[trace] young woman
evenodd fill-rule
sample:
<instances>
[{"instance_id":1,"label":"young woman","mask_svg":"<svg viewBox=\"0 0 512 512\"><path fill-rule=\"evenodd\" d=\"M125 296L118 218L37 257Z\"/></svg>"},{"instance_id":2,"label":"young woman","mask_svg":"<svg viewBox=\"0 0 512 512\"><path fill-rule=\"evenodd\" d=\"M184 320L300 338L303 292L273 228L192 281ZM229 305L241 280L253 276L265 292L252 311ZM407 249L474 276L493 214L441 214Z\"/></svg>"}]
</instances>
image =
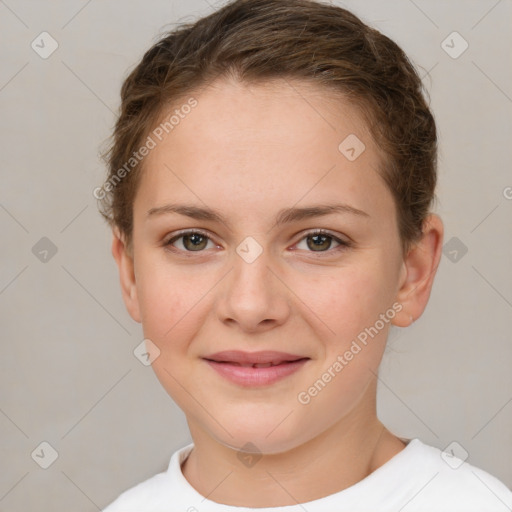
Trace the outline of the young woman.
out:
<instances>
[{"instance_id":1,"label":"young woman","mask_svg":"<svg viewBox=\"0 0 512 512\"><path fill-rule=\"evenodd\" d=\"M448 462L439 450L416 439L401 439L385 428L376 415L377 374L391 325L406 327L421 315L427 304L441 253L443 234L442 220L430 211L436 183L436 125L422 93L421 79L397 44L340 7L304 0L237 0L193 24L177 28L153 46L123 84L121 112L108 156L110 176L98 195L114 233L112 251L119 268L123 296L130 315L143 326L148 357L160 382L186 415L193 442L172 455L168 470L123 493L105 512L234 511L382 512L387 511L503 511L512 508L512 493L493 476L454 457Z\"/></svg>"}]
</instances>

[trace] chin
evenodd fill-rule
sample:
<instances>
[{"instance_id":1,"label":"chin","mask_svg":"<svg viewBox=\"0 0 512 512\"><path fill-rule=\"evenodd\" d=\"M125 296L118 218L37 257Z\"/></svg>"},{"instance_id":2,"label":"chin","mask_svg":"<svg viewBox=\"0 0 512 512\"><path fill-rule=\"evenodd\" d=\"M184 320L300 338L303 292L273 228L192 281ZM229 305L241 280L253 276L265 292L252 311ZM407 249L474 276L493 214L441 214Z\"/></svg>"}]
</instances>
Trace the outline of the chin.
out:
<instances>
[{"instance_id":1,"label":"chin","mask_svg":"<svg viewBox=\"0 0 512 512\"><path fill-rule=\"evenodd\" d=\"M232 449L238 451L242 450L249 453L276 454L282 453L293 449L307 441L308 437L303 426L298 425L288 417L283 423L283 418L287 416L282 414L277 418L270 418L263 420L260 418L252 418L247 416L245 421L231 421L228 428L229 434L215 424L215 433L213 435L219 443ZM289 420L289 425L284 426Z\"/></svg>"}]
</instances>

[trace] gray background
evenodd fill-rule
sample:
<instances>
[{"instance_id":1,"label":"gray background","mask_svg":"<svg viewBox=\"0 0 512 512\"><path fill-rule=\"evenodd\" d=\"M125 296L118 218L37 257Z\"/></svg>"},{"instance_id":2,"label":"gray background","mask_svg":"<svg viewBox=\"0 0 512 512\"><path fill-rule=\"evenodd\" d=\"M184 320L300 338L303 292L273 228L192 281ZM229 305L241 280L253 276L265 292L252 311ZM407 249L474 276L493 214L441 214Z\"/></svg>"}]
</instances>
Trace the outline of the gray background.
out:
<instances>
[{"instance_id":1,"label":"gray background","mask_svg":"<svg viewBox=\"0 0 512 512\"><path fill-rule=\"evenodd\" d=\"M122 302L116 269L110 254L110 233L97 212L92 190L101 183L105 172L97 155L115 120L121 81L166 26L210 13L215 4L205 1L72 1L0 0L0 120L1 162L0 225L2 236L0 275L2 354L0 361L0 511L99 510L127 488L166 468L172 452L190 441L184 416L163 390L150 369L132 355L142 338L142 329L129 318ZM444 253L427 312L409 329L394 329L380 374L379 409L381 420L398 435L418 438L442 449L455 440L469 453L468 462L487 470L512 487L512 346L510 332L512 306L511 231L512 187L510 142L512 134L511 1L354 0L341 3L398 42L420 68L429 90L440 133L440 181L437 210L445 222L446 242L455 237ZM43 30L49 32L60 47L44 60L30 46ZM470 44L458 58L449 55L440 44L455 30ZM51 450L36 448L46 440L59 455L46 471L37 464L50 460ZM48 241L36 243L45 236L57 247L57 254L43 252ZM452 38L446 43L460 51L462 41Z\"/></svg>"}]
</instances>

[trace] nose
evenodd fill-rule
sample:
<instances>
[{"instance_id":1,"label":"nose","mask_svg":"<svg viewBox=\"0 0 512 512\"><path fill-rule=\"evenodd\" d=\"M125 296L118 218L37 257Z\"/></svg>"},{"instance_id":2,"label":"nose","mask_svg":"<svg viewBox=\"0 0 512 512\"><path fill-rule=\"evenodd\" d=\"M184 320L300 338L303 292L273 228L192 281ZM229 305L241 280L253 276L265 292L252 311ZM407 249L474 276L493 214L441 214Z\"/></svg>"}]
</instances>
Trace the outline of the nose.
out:
<instances>
[{"instance_id":1,"label":"nose","mask_svg":"<svg viewBox=\"0 0 512 512\"><path fill-rule=\"evenodd\" d=\"M290 293L267 256L264 250L256 260L249 263L235 253L233 257L233 268L223 281L219 296L216 302L217 316L225 324L237 327L244 332L263 332L283 324L290 315Z\"/></svg>"}]
</instances>

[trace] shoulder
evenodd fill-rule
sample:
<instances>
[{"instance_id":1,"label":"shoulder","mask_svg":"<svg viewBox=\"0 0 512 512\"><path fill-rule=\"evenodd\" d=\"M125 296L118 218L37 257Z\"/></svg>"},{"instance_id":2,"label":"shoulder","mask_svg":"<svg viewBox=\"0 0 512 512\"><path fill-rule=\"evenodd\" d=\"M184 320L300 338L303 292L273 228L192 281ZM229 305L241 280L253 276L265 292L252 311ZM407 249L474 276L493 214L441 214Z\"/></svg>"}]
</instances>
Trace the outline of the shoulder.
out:
<instances>
[{"instance_id":1,"label":"shoulder","mask_svg":"<svg viewBox=\"0 0 512 512\"><path fill-rule=\"evenodd\" d=\"M190 444L176 451L172 456L167 471L159 473L136 485L125 491L113 502L105 508L102 512L142 512L149 511L154 512L168 509L168 504L176 500L176 482L174 476L181 463L191 450L194 445Z\"/></svg>"},{"instance_id":2,"label":"shoulder","mask_svg":"<svg viewBox=\"0 0 512 512\"><path fill-rule=\"evenodd\" d=\"M159 501L163 490L165 489L165 482L166 472L156 475L144 481L125 491L113 502L102 511L105 512L141 512L149 506L155 506L155 501Z\"/></svg>"},{"instance_id":3,"label":"shoulder","mask_svg":"<svg viewBox=\"0 0 512 512\"><path fill-rule=\"evenodd\" d=\"M404 472L409 471L415 474L415 487L411 493L409 507L405 510L425 510L426 506L442 505L439 509L443 511L460 510L467 512L477 511L496 512L506 511L512 509L512 492L505 484L487 472L472 465L458 456L450 449L443 451L435 447L423 443L417 439L411 440L409 464L416 467L403 468Z\"/></svg>"}]
</instances>

